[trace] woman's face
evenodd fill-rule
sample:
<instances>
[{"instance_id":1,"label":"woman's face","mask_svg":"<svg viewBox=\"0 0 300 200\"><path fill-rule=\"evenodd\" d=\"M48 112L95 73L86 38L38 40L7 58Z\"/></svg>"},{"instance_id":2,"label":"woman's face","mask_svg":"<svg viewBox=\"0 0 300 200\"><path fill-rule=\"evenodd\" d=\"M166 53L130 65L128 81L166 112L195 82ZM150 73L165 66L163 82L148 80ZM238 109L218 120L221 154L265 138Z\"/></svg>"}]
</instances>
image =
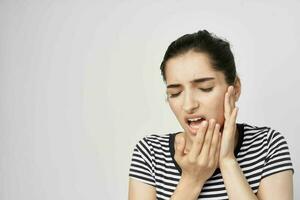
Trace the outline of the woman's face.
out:
<instances>
[{"instance_id":1,"label":"woman's face","mask_svg":"<svg viewBox=\"0 0 300 200\"><path fill-rule=\"evenodd\" d=\"M186 53L173 58L167 61L165 70L166 78L168 102L177 119L181 125L188 137L192 140L193 136L195 136L201 120L197 122L187 122L191 118L195 120L200 117L206 119L204 120L215 119L222 127L224 123L224 100L225 94L229 85L226 82L223 72L213 70L209 58L206 54L190 51Z\"/></svg>"}]
</instances>

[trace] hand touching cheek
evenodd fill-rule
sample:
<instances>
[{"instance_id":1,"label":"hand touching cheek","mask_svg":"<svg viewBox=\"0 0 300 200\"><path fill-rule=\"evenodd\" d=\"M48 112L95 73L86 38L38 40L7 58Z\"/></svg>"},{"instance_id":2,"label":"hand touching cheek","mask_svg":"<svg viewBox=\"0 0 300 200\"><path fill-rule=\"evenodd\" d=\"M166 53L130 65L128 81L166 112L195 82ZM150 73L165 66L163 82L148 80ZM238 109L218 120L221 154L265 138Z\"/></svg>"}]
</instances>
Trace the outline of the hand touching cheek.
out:
<instances>
[{"instance_id":1,"label":"hand touching cheek","mask_svg":"<svg viewBox=\"0 0 300 200\"><path fill-rule=\"evenodd\" d=\"M222 133L221 144L220 152L219 165L221 166L222 162L224 162L227 160L231 159L235 159L234 152L235 145L236 131L236 122L238 109L235 105L234 89L233 86L229 86L224 99L224 114L225 120L223 129Z\"/></svg>"}]
</instances>

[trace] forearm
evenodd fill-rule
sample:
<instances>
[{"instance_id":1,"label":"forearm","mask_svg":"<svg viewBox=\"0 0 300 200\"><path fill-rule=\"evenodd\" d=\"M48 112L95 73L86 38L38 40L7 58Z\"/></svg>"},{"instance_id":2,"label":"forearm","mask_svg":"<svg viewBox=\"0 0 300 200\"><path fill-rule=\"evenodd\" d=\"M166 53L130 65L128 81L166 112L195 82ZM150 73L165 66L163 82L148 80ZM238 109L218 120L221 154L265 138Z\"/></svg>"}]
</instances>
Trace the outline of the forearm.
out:
<instances>
[{"instance_id":1,"label":"forearm","mask_svg":"<svg viewBox=\"0 0 300 200\"><path fill-rule=\"evenodd\" d=\"M227 192L229 200L259 200L253 192L244 175L242 171L239 166L238 162L234 159L232 159L227 161L220 164L220 168L221 172Z\"/></svg>"},{"instance_id":2,"label":"forearm","mask_svg":"<svg viewBox=\"0 0 300 200\"><path fill-rule=\"evenodd\" d=\"M179 182L175 190L173 195L171 196L171 200L194 200L198 199L198 197L201 191L204 184L205 183L202 183L196 182L190 179L182 177Z\"/></svg>"}]
</instances>

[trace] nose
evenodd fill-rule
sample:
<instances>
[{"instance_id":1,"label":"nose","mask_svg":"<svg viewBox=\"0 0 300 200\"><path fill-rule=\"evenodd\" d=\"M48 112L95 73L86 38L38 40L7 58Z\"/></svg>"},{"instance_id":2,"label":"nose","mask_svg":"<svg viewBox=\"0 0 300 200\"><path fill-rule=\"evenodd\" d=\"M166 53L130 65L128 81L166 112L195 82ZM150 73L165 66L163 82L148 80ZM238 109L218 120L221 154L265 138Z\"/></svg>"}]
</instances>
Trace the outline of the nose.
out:
<instances>
[{"instance_id":1,"label":"nose","mask_svg":"<svg viewBox=\"0 0 300 200\"><path fill-rule=\"evenodd\" d=\"M191 113L195 112L195 110L197 110L199 106L199 104L197 100L192 93L186 93L184 99L183 105L183 109L185 112L190 114Z\"/></svg>"}]
</instances>

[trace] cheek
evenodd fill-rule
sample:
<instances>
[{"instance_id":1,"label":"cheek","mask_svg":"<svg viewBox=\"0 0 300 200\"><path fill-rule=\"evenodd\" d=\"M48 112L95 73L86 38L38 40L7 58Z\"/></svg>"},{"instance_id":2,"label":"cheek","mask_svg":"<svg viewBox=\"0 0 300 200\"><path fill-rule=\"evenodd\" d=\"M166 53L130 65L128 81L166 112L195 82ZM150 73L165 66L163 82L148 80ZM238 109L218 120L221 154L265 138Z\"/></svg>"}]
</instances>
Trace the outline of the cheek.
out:
<instances>
[{"instance_id":1,"label":"cheek","mask_svg":"<svg viewBox=\"0 0 300 200\"><path fill-rule=\"evenodd\" d=\"M210 110L213 111L213 112L211 117L216 119L218 123L220 123L222 126L224 122L224 96L221 94L217 94L210 100L208 105L210 105Z\"/></svg>"},{"instance_id":2,"label":"cheek","mask_svg":"<svg viewBox=\"0 0 300 200\"><path fill-rule=\"evenodd\" d=\"M180 107L179 109L178 103L172 102L169 101L168 103L172 111L175 115L177 119L179 119Z\"/></svg>"}]
</instances>

